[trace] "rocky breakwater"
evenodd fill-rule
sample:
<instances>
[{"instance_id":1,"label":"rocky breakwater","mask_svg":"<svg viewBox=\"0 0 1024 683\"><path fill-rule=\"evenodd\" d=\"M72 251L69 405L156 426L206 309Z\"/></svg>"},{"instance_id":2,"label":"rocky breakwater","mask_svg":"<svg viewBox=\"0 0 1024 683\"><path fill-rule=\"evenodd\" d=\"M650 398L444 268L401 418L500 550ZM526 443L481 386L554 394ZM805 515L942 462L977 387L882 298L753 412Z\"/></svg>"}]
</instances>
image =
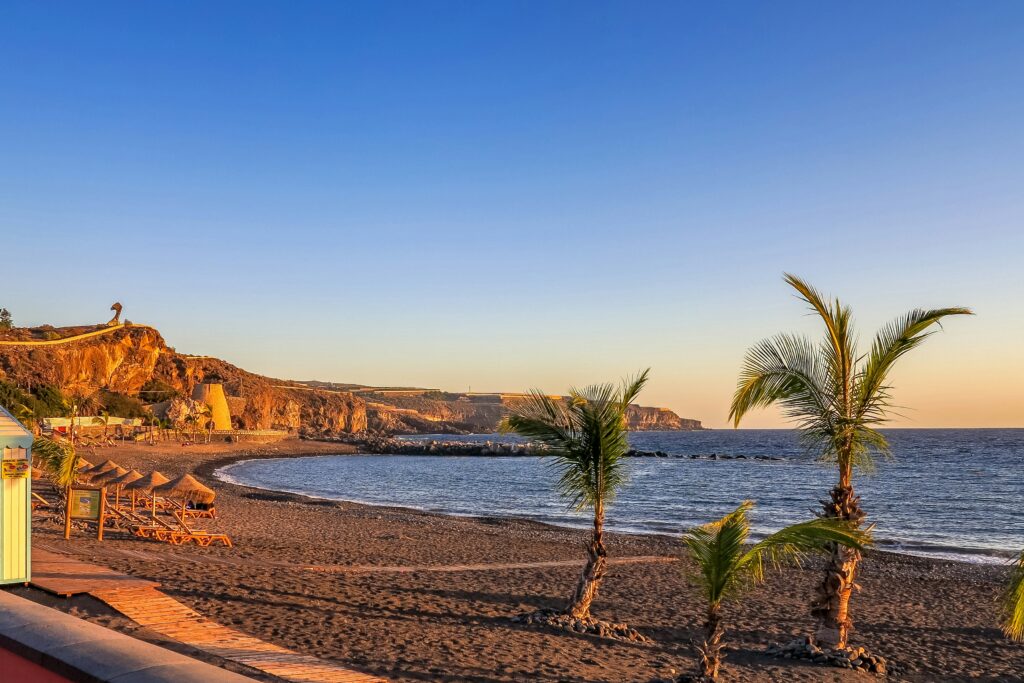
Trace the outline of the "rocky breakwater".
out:
<instances>
[{"instance_id":1,"label":"rocky breakwater","mask_svg":"<svg viewBox=\"0 0 1024 683\"><path fill-rule=\"evenodd\" d=\"M626 453L627 457L650 458L666 458L700 460L746 460L769 461L782 461L784 458L763 455L749 456L742 454L720 454L716 453L704 454L672 454L662 451L645 451L632 449Z\"/></svg>"},{"instance_id":2,"label":"rocky breakwater","mask_svg":"<svg viewBox=\"0 0 1024 683\"><path fill-rule=\"evenodd\" d=\"M542 455L547 451L544 446L526 443L489 442L470 442L400 439L384 436L372 436L360 438L342 438L337 440L355 445L367 453L397 455L475 456L533 456Z\"/></svg>"}]
</instances>

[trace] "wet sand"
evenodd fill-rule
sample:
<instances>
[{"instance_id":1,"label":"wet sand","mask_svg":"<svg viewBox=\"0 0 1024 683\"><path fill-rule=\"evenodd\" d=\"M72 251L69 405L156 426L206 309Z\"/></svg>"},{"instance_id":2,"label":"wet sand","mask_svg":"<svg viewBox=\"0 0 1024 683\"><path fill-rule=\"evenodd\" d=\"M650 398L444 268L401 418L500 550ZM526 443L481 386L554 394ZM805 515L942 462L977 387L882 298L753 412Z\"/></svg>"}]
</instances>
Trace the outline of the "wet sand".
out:
<instances>
[{"instance_id":1,"label":"wet sand","mask_svg":"<svg viewBox=\"0 0 1024 683\"><path fill-rule=\"evenodd\" d=\"M214 469L240 458L337 453L346 449L336 444L290 441L272 445L140 446L105 448L84 455L95 463L107 458L146 471L156 468L169 476L191 471L218 491L218 518L206 526L232 535L236 548L173 547L112 532L102 544L80 532L65 544L57 522L36 521L34 540L130 574L160 582L167 593L217 621L273 643L397 681L567 681L651 681L691 670L703 611L699 594L685 579L687 564L679 560L679 540L654 536L610 535L611 557L643 559L614 565L593 608L596 617L628 623L655 642L647 646L514 624L511 616L542 607L560 607L572 588L583 554L584 532L507 519L459 518L408 510L323 501L241 487L215 480ZM997 600L1008 569L871 552L863 564L860 593L854 596L855 644L867 647L904 670L892 679L915 681L1024 681L1024 645L1004 641L995 625ZM810 632L806 603L820 566L816 560L802 569L788 568L739 602L725 606L729 643L723 681L859 681L876 676L764 656L763 648ZM104 624L146 637L129 622L83 598L62 604Z\"/></svg>"}]
</instances>

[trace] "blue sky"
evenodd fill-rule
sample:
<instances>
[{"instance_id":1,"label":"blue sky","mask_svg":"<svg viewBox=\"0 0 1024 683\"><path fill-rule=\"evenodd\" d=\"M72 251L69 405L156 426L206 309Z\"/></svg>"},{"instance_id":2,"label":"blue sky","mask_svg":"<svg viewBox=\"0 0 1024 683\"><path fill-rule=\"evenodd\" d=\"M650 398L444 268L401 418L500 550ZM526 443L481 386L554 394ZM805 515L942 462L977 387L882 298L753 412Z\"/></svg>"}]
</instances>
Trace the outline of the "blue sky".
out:
<instances>
[{"instance_id":1,"label":"blue sky","mask_svg":"<svg viewBox=\"0 0 1024 683\"><path fill-rule=\"evenodd\" d=\"M127 318L156 325L179 351L218 355L251 370L281 377L482 390L561 389L653 367L653 379L644 400L721 427L745 347L779 330L816 330L780 281L784 269L798 273L854 304L865 332L913 306L971 305L979 316L952 322L896 374L907 426L1024 426L1024 279L1020 266L1024 251L1024 4L1007 2L792 3L412 2L376 3L0 3L0 225L5 255L0 301L24 324L104 321L111 301L124 302ZM749 426L780 426L776 413L753 417Z\"/></svg>"}]
</instances>

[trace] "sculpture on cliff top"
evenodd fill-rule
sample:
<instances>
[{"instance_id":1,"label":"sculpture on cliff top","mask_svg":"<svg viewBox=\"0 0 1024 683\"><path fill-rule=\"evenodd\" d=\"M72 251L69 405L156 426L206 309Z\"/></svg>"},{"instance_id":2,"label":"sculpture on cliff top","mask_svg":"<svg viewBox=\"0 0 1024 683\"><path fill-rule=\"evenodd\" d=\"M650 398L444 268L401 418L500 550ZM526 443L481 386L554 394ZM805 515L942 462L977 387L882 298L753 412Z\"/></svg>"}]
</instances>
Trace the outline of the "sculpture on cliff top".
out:
<instances>
[{"instance_id":1,"label":"sculpture on cliff top","mask_svg":"<svg viewBox=\"0 0 1024 683\"><path fill-rule=\"evenodd\" d=\"M122 306L119 302L115 302L111 307L110 310L115 311L115 315L106 325L107 327L111 327L119 325L119 318L121 314L122 310Z\"/></svg>"}]
</instances>

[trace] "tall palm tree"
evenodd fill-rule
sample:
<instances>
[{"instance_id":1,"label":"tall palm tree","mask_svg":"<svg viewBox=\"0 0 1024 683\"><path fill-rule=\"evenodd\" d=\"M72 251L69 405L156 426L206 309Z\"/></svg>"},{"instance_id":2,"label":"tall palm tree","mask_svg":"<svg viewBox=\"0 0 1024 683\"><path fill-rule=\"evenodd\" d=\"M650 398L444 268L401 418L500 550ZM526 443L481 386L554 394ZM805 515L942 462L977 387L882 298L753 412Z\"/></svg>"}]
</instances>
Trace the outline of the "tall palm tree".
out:
<instances>
[{"instance_id":1,"label":"tall palm tree","mask_svg":"<svg viewBox=\"0 0 1024 683\"><path fill-rule=\"evenodd\" d=\"M591 605L607 569L607 553L603 538L606 507L625 479L624 457L628 450L626 412L629 405L634 402L647 381L649 370L645 370L633 378L625 381L617 388L611 384L592 385L581 390L571 389L567 399L553 398L535 389L527 399L514 407L502 423L501 430L513 432L547 447L544 452L560 473L559 490L569 500L572 508L579 511L589 508L593 511L593 533L587 548L588 559L565 611L577 620L589 618Z\"/></svg>"},{"instance_id":2,"label":"tall palm tree","mask_svg":"<svg viewBox=\"0 0 1024 683\"><path fill-rule=\"evenodd\" d=\"M822 320L826 332L824 341L816 345L807 337L785 334L762 341L747 352L731 405L730 418L736 427L750 410L778 403L785 415L796 423L809 450L817 451L823 460L836 463L840 479L824 503L824 515L860 524L865 515L851 485L854 468L871 467L873 454L889 455L889 444L877 428L886 422L891 405L890 373L896 362L932 334L945 316L971 314L968 308L915 309L885 326L876 334L870 350L863 355L858 351L850 309L837 299L830 301L803 280L786 273L785 280ZM815 638L820 645L844 649L850 628L849 603L860 553L856 548L834 543L825 576L812 602L812 613L818 622Z\"/></svg>"},{"instance_id":3,"label":"tall palm tree","mask_svg":"<svg viewBox=\"0 0 1024 683\"><path fill-rule=\"evenodd\" d=\"M839 543L859 550L870 541L870 532L858 529L853 523L833 518L819 518L786 527L750 547L745 547L751 530L747 516L753 505L753 501L745 501L734 511L715 522L689 530L682 539L697 567L697 580L708 602L703 643L698 646L698 681L713 681L717 679L721 665L724 633L720 611L723 600L736 597L753 585L763 583L768 566L777 566L784 560L799 562L803 555L810 552L825 552L830 544Z\"/></svg>"},{"instance_id":4,"label":"tall palm tree","mask_svg":"<svg viewBox=\"0 0 1024 683\"><path fill-rule=\"evenodd\" d=\"M1013 640L1024 640L1024 552L1022 552L1013 569L1010 582L1007 588L1004 600L1004 612L1003 629L1006 636Z\"/></svg>"},{"instance_id":5,"label":"tall palm tree","mask_svg":"<svg viewBox=\"0 0 1024 683\"><path fill-rule=\"evenodd\" d=\"M71 420L69 431L69 440L73 446L76 436L76 423L80 415L94 411L99 405L98 392L93 392L82 391L73 394L67 399L70 406Z\"/></svg>"}]
</instances>

